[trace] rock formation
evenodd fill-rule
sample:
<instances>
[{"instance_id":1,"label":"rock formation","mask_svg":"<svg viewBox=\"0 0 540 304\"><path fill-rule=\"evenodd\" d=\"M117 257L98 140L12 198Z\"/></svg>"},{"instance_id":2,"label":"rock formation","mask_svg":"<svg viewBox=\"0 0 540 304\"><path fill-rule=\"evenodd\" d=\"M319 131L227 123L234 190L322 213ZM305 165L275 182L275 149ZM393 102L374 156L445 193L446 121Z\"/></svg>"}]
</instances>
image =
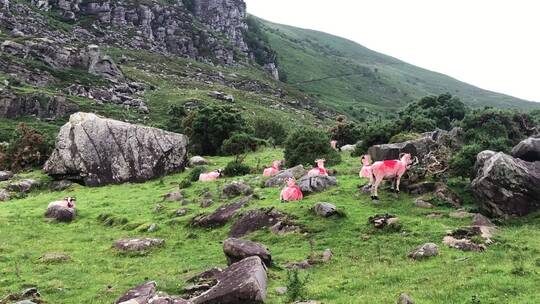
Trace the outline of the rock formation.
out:
<instances>
[{"instance_id":1,"label":"rock formation","mask_svg":"<svg viewBox=\"0 0 540 304\"><path fill-rule=\"evenodd\" d=\"M71 115L69 122L62 127L57 138L56 148L44 166L44 171L55 179L65 179L83 183L89 186L97 186L130 182L142 182L171 173L183 170L187 161L187 147L188 141L186 136L148 127L139 126L101 117L94 114L78 113Z\"/></svg>"}]
</instances>

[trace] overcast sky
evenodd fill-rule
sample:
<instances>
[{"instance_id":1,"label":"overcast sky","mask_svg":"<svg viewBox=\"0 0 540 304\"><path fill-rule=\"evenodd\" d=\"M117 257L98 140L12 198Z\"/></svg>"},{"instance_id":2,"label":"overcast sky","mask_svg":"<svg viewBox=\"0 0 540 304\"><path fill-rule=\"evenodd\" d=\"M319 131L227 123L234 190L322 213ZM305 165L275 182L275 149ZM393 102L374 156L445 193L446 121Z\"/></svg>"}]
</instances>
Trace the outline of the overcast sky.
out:
<instances>
[{"instance_id":1,"label":"overcast sky","mask_svg":"<svg viewBox=\"0 0 540 304\"><path fill-rule=\"evenodd\" d=\"M350 39L376 51L389 55L418 66L446 74L479 87L529 100L540 101L540 1L531 0L431 0L282 0L246 0L249 13L274 22L322 31Z\"/></svg>"}]
</instances>

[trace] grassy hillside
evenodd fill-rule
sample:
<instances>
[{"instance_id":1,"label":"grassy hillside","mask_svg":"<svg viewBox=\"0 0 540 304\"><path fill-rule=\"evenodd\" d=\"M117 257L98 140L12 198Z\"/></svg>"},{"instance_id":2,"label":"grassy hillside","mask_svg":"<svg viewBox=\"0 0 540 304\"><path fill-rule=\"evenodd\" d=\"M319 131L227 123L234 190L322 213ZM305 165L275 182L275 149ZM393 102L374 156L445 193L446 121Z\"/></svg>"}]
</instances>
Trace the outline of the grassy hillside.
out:
<instances>
[{"instance_id":1,"label":"grassy hillside","mask_svg":"<svg viewBox=\"0 0 540 304\"><path fill-rule=\"evenodd\" d=\"M286 303L286 296L276 294L275 287L287 285L286 263L303 260L311 253L310 240L317 253L329 248L335 253L332 261L301 272L302 277L309 276L306 298L328 303L395 303L400 292L407 292L419 303L483 303L539 303L540 244L537 231L540 227L538 214L500 226L493 245L482 253L464 252L445 247L441 241L447 230L471 224L469 219L453 219L446 216L452 210L444 207L427 210L414 207L414 198L405 194L396 199L387 191L382 191L382 203L374 206L367 195L359 194L357 185L365 182L357 178L358 161L345 155L343 163L337 167L339 186L296 203L281 204L278 199L279 189L255 189L262 199L254 201L244 209L274 207L297 217L296 221L308 232L277 235L262 230L245 237L270 247L276 266L269 269L268 304ZM214 266L226 267L226 260L222 252L222 241L227 238L230 226L209 230L190 227L188 222L197 214L210 212L229 201L218 199L222 186L234 179L227 179L208 184L196 183L185 191L188 199L195 203L185 206L190 210L185 217L175 218L173 214L181 206L177 203L162 202L161 195L176 189L176 184L186 176L188 172L141 184L128 184L95 188L76 186L61 193L44 191L31 193L28 197L0 204L0 295L19 291L30 286L37 286L47 303L110 303L128 289L148 280L156 280L160 290L179 295L189 276ZM113 240L137 236L165 238L165 246L145 255L122 255L112 248ZM78 197L78 218L71 224L52 223L44 220L43 215L48 203L69 195ZM399 216L403 225L403 232L377 232L367 223L368 217L385 211ZM310 214L309 208L319 201L332 202L347 213L347 217L323 219ZM440 248L439 256L423 261L413 261L405 256L411 249L426 242L435 242ZM263 165L283 156L281 150L267 150L249 155L246 162L254 168L260 160ZM49 251L71 255L71 262L44 264L38 258ZM108 226L97 220L101 214L127 219L127 224ZM212 192L216 203L208 209L199 208L200 195L207 190ZM261 181L259 174L239 178L257 188ZM223 167L231 158L211 158L211 168ZM158 224L159 230L152 233L138 231L152 223ZM446 215L440 219L427 218L426 213L441 212ZM32 172L31 177L41 177L40 172ZM156 211L157 203L164 205L164 209Z\"/></svg>"},{"instance_id":2,"label":"grassy hillside","mask_svg":"<svg viewBox=\"0 0 540 304\"><path fill-rule=\"evenodd\" d=\"M429 71L376 52L348 40L321 32L272 23L259 19L269 37L270 43L277 52L281 67L287 74L289 83L305 92L317 97L322 103L360 117L363 111L362 106L371 109L397 109L412 101L427 95L444 93L448 92L459 97L466 103L472 106L491 106L503 108L515 108L525 110L540 108L540 103L529 102L513 97L481 89L436 72Z\"/></svg>"}]
</instances>

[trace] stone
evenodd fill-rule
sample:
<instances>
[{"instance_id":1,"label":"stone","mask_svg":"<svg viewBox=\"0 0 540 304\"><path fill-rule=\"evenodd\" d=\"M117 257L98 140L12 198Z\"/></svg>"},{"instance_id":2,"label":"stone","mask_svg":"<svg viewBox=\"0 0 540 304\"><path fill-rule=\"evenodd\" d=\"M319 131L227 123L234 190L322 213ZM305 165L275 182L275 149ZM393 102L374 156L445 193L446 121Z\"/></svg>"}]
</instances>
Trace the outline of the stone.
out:
<instances>
[{"instance_id":1,"label":"stone","mask_svg":"<svg viewBox=\"0 0 540 304\"><path fill-rule=\"evenodd\" d=\"M145 251L157 247L163 246L165 241L163 239L143 238L134 238L130 239L123 239L115 241L113 245L116 248L122 251Z\"/></svg>"},{"instance_id":2,"label":"stone","mask_svg":"<svg viewBox=\"0 0 540 304\"><path fill-rule=\"evenodd\" d=\"M222 304L235 304L239 303L252 304L264 303L266 298L267 278L266 268L261 259L257 256L253 256L244 259L230 266L217 276L218 283L209 290L196 298L192 299L193 304L219 303Z\"/></svg>"},{"instance_id":3,"label":"stone","mask_svg":"<svg viewBox=\"0 0 540 304\"><path fill-rule=\"evenodd\" d=\"M491 151L485 151L478 154L475 166L477 170L476 178L471 183L471 188L475 196L479 201L481 208L488 214L495 217L507 218L517 216L524 216L540 209L540 166L540 162L529 162L509 156L503 153L495 153Z\"/></svg>"},{"instance_id":4,"label":"stone","mask_svg":"<svg viewBox=\"0 0 540 304\"><path fill-rule=\"evenodd\" d=\"M289 178L293 178L298 179L305 175L307 173L303 166L302 165L298 165L298 166L288 169L280 171L278 174L268 179L265 183L265 187L281 187L285 185L287 179Z\"/></svg>"},{"instance_id":5,"label":"stone","mask_svg":"<svg viewBox=\"0 0 540 304\"><path fill-rule=\"evenodd\" d=\"M102 56L100 52L99 46L91 44L87 46L87 48L82 54L82 60L88 67L88 72L92 74L102 76L108 79L118 79L123 80L124 78L123 74L119 68L109 56Z\"/></svg>"},{"instance_id":6,"label":"stone","mask_svg":"<svg viewBox=\"0 0 540 304\"><path fill-rule=\"evenodd\" d=\"M368 153L373 161L390 160L399 159L400 153L408 153L415 157L422 158L435 148L436 142L430 137L422 137L422 138L401 143L386 144L373 146L368 149Z\"/></svg>"},{"instance_id":7,"label":"stone","mask_svg":"<svg viewBox=\"0 0 540 304\"><path fill-rule=\"evenodd\" d=\"M245 240L234 238L230 238L224 241L223 248L224 253L228 261L228 266L242 260L248 257L254 256L258 256L263 262L267 266L272 266L272 259L271 254L267 247L261 244L247 240Z\"/></svg>"},{"instance_id":8,"label":"stone","mask_svg":"<svg viewBox=\"0 0 540 304\"><path fill-rule=\"evenodd\" d=\"M208 208L214 204L214 201L213 200L209 198L210 199L203 199L200 205L201 208Z\"/></svg>"},{"instance_id":9,"label":"stone","mask_svg":"<svg viewBox=\"0 0 540 304\"><path fill-rule=\"evenodd\" d=\"M341 147L340 146L340 150L346 152L351 152L355 150L356 149L356 145L345 145Z\"/></svg>"},{"instance_id":10,"label":"stone","mask_svg":"<svg viewBox=\"0 0 540 304\"><path fill-rule=\"evenodd\" d=\"M184 169L187 161L187 148L188 140L186 136L154 128L139 126L101 117L94 114L80 112L70 116L70 121L62 127L57 138L56 147L44 167L44 171L55 179L67 179L83 183L89 186L100 186L108 184L116 184L128 182L142 182L171 173L177 172Z\"/></svg>"},{"instance_id":11,"label":"stone","mask_svg":"<svg viewBox=\"0 0 540 304\"><path fill-rule=\"evenodd\" d=\"M339 214L336 206L332 204L323 202L319 202L321 203L318 203L312 208L313 212L319 216L324 217L328 217Z\"/></svg>"},{"instance_id":12,"label":"stone","mask_svg":"<svg viewBox=\"0 0 540 304\"><path fill-rule=\"evenodd\" d=\"M443 217L443 213L439 212L433 212L425 216L428 218L436 219L437 218L441 218Z\"/></svg>"},{"instance_id":13,"label":"stone","mask_svg":"<svg viewBox=\"0 0 540 304\"><path fill-rule=\"evenodd\" d=\"M204 166L209 164L208 160L200 156L193 156L195 157L191 157L189 161L189 166L191 167L200 166Z\"/></svg>"},{"instance_id":14,"label":"stone","mask_svg":"<svg viewBox=\"0 0 540 304\"><path fill-rule=\"evenodd\" d=\"M73 182L66 180L62 180L58 181L54 181L49 185L49 189L52 191L63 191L67 189L73 185Z\"/></svg>"},{"instance_id":15,"label":"stone","mask_svg":"<svg viewBox=\"0 0 540 304\"><path fill-rule=\"evenodd\" d=\"M415 206L420 208L429 209L433 208L434 206L425 199L426 198L420 197L415 200Z\"/></svg>"},{"instance_id":16,"label":"stone","mask_svg":"<svg viewBox=\"0 0 540 304\"><path fill-rule=\"evenodd\" d=\"M324 191L333 186L337 186L337 179L332 176L305 176L298 180L298 185L303 193L306 194L320 192Z\"/></svg>"},{"instance_id":17,"label":"stone","mask_svg":"<svg viewBox=\"0 0 540 304\"><path fill-rule=\"evenodd\" d=\"M437 256L439 252L438 247L436 244L432 243L427 243L420 246L419 246L409 253L408 256L409 257L415 260L419 260L430 257Z\"/></svg>"},{"instance_id":18,"label":"stone","mask_svg":"<svg viewBox=\"0 0 540 304\"><path fill-rule=\"evenodd\" d=\"M434 192L433 193L433 197L442 201L451 206L455 208L457 208L461 207L462 201L462 199L451 189L447 186L443 184L438 184Z\"/></svg>"},{"instance_id":19,"label":"stone","mask_svg":"<svg viewBox=\"0 0 540 304\"><path fill-rule=\"evenodd\" d=\"M242 182L234 182L224 186L223 190L223 194L225 198L229 199L232 198L242 195L250 195L253 193L252 188L248 185Z\"/></svg>"},{"instance_id":20,"label":"stone","mask_svg":"<svg viewBox=\"0 0 540 304\"><path fill-rule=\"evenodd\" d=\"M182 209L178 209L175 213L175 216L178 217L182 217L186 215L189 211L189 210L185 208L180 208Z\"/></svg>"},{"instance_id":21,"label":"stone","mask_svg":"<svg viewBox=\"0 0 540 304\"><path fill-rule=\"evenodd\" d=\"M415 303L410 296L405 293L401 293L397 301L397 304L413 304Z\"/></svg>"},{"instance_id":22,"label":"stone","mask_svg":"<svg viewBox=\"0 0 540 304\"><path fill-rule=\"evenodd\" d=\"M48 207L45 213L45 217L49 219L53 219L59 222L70 222L74 220L76 216L76 209L74 208L69 208L64 206L54 205L49 207Z\"/></svg>"},{"instance_id":23,"label":"stone","mask_svg":"<svg viewBox=\"0 0 540 304\"><path fill-rule=\"evenodd\" d=\"M159 230L159 226L157 224L153 223L148 227L147 232L151 233L156 231Z\"/></svg>"},{"instance_id":24,"label":"stone","mask_svg":"<svg viewBox=\"0 0 540 304\"><path fill-rule=\"evenodd\" d=\"M0 202L3 202L8 201L12 198L11 197L10 193L6 190L4 189L0 189Z\"/></svg>"},{"instance_id":25,"label":"stone","mask_svg":"<svg viewBox=\"0 0 540 304\"><path fill-rule=\"evenodd\" d=\"M486 245L484 244L487 239L483 238L483 235L481 227L473 226L471 227L466 227L457 229L448 233L448 235L443 238L443 243L448 246L454 248L464 251L473 251L478 252L486 250ZM484 243L479 243L480 239L484 240Z\"/></svg>"},{"instance_id":26,"label":"stone","mask_svg":"<svg viewBox=\"0 0 540 304\"><path fill-rule=\"evenodd\" d=\"M157 291L157 283L153 282L148 282L131 289L121 296L115 301L115 304L122 304L120 303L129 304L141 304L150 303L150 300L156 295Z\"/></svg>"},{"instance_id":27,"label":"stone","mask_svg":"<svg viewBox=\"0 0 540 304\"><path fill-rule=\"evenodd\" d=\"M213 97L213 98L229 102L234 102L235 100L234 96L221 92L217 91L213 91L208 93L208 96Z\"/></svg>"},{"instance_id":28,"label":"stone","mask_svg":"<svg viewBox=\"0 0 540 304\"><path fill-rule=\"evenodd\" d=\"M229 234L229 236L237 238L244 236L252 232L265 228L269 228L278 225L286 219L286 215L280 212L273 208L269 208L271 209L265 210L266 209L252 210L248 211L241 216L241 218L234 223Z\"/></svg>"},{"instance_id":29,"label":"stone","mask_svg":"<svg viewBox=\"0 0 540 304\"><path fill-rule=\"evenodd\" d=\"M394 215L388 214L378 214L373 216L368 219L368 222L372 224L375 228L380 229L387 228L396 229L400 229L401 227L399 223L399 218Z\"/></svg>"},{"instance_id":30,"label":"stone","mask_svg":"<svg viewBox=\"0 0 540 304\"><path fill-rule=\"evenodd\" d=\"M6 186L6 189L10 191L22 193L26 193L40 186L39 182L33 179L27 179L20 181L11 183Z\"/></svg>"},{"instance_id":31,"label":"stone","mask_svg":"<svg viewBox=\"0 0 540 304\"><path fill-rule=\"evenodd\" d=\"M422 182L416 184L410 185L407 187L407 191L412 194L416 195L420 195L435 191L437 187L437 183L433 182Z\"/></svg>"},{"instance_id":32,"label":"stone","mask_svg":"<svg viewBox=\"0 0 540 304\"><path fill-rule=\"evenodd\" d=\"M43 263L57 263L66 262L72 259L71 258L69 255L68 255L61 253L46 253L39 258L39 261Z\"/></svg>"},{"instance_id":33,"label":"stone","mask_svg":"<svg viewBox=\"0 0 540 304\"><path fill-rule=\"evenodd\" d=\"M326 262L330 262L333 257L333 252L329 249L325 249L322 255L322 261L326 263Z\"/></svg>"},{"instance_id":34,"label":"stone","mask_svg":"<svg viewBox=\"0 0 540 304\"><path fill-rule=\"evenodd\" d=\"M2 181L6 181L11 179L12 177L13 179L14 174L10 171L0 171L0 182Z\"/></svg>"},{"instance_id":35,"label":"stone","mask_svg":"<svg viewBox=\"0 0 540 304\"><path fill-rule=\"evenodd\" d=\"M468 212L463 210L458 210L460 211L457 211L449 213L449 217L452 218L456 219L473 218L475 214L473 213Z\"/></svg>"},{"instance_id":36,"label":"stone","mask_svg":"<svg viewBox=\"0 0 540 304\"><path fill-rule=\"evenodd\" d=\"M477 213L473 215L472 226L480 226L495 227L495 226L491 221L490 219L482 215L482 214Z\"/></svg>"},{"instance_id":37,"label":"stone","mask_svg":"<svg viewBox=\"0 0 540 304\"><path fill-rule=\"evenodd\" d=\"M287 287L279 286L281 287L277 287L276 286L275 291L278 295L282 295L286 294L288 290Z\"/></svg>"},{"instance_id":38,"label":"stone","mask_svg":"<svg viewBox=\"0 0 540 304\"><path fill-rule=\"evenodd\" d=\"M540 161L540 137L531 137L522 141L512 149L511 154L514 158L518 158L528 162L533 162Z\"/></svg>"},{"instance_id":39,"label":"stone","mask_svg":"<svg viewBox=\"0 0 540 304\"><path fill-rule=\"evenodd\" d=\"M214 212L210 214L197 217L193 220L193 224L201 227L208 228L215 228L223 226L243 207L251 201L252 197L250 196L245 198L244 198L237 202L226 205L219 208Z\"/></svg>"},{"instance_id":40,"label":"stone","mask_svg":"<svg viewBox=\"0 0 540 304\"><path fill-rule=\"evenodd\" d=\"M180 202L184 199L183 195L179 192L170 192L172 193L168 193L163 196L163 199L166 201L176 202Z\"/></svg>"}]
</instances>

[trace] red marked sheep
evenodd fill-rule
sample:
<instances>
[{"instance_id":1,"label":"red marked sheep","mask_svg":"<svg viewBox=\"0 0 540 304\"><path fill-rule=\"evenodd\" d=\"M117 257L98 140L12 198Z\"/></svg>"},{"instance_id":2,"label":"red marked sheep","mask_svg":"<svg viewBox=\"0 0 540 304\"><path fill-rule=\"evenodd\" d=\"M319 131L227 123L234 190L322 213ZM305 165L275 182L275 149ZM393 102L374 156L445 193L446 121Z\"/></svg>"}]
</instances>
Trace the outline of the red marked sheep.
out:
<instances>
[{"instance_id":1,"label":"red marked sheep","mask_svg":"<svg viewBox=\"0 0 540 304\"><path fill-rule=\"evenodd\" d=\"M199 179L199 181L206 182L214 181L221 177L222 175L222 170L219 169L212 172L200 174Z\"/></svg>"},{"instance_id":2,"label":"red marked sheep","mask_svg":"<svg viewBox=\"0 0 540 304\"><path fill-rule=\"evenodd\" d=\"M279 173L281 164L281 161L277 160L276 160L272 162L272 167L264 169L263 176L268 177L274 176L275 175Z\"/></svg>"},{"instance_id":3,"label":"red marked sheep","mask_svg":"<svg viewBox=\"0 0 540 304\"><path fill-rule=\"evenodd\" d=\"M373 181L371 189L371 198L374 200L379 200L378 195L378 188L383 180L396 179L395 190L398 194L399 192L400 179L406 171L408 166L412 164L412 159L411 154L403 154L399 160L393 160L377 161L371 165L371 170Z\"/></svg>"},{"instance_id":4,"label":"red marked sheep","mask_svg":"<svg viewBox=\"0 0 540 304\"><path fill-rule=\"evenodd\" d=\"M287 186L281 191L280 196L280 200L283 201L298 201L303 199L303 194L300 188L296 184L296 180L292 178L288 178L290 179L287 179Z\"/></svg>"},{"instance_id":5,"label":"red marked sheep","mask_svg":"<svg viewBox=\"0 0 540 304\"><path fill-rule=\"evenodd\" d=\"M317 167L312 169L308 172L308 176L316 176L320 175L327 176L329 175L327 170L326 170L324 166L325 162L325 159L318 159L317 161L316 159Z\"/></svg>"},{"instance_id":6,"label":"red marked sheep","mask_svg":"<svg viewBox=\"0 0 540 304\"><path fill-rule=\"evenodd\" d=\"M362 165L363 165L359 173L359 176L362 178L368 178L369 180L369 186L371 186L372 185L374 180L371 168L371 160L369 155L363 155L361 158Z\"/></svg>"}]
</instances>

